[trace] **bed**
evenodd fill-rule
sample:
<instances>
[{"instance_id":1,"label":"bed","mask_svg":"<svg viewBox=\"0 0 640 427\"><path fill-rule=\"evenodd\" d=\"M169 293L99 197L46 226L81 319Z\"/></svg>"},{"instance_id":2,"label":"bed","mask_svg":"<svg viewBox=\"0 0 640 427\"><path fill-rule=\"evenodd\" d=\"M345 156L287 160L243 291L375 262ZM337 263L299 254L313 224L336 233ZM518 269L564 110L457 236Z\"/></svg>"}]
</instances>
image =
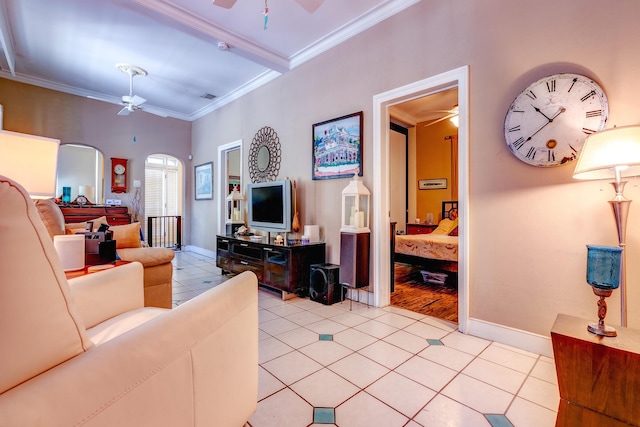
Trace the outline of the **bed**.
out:
<instances>
[{"instance_id":1,"label":"bed","mask_svg":"<svg viewBox=\"0 0 640 427\"><path fill-rule=\"evenodd\" d=\"M422 267L427 271L434 273L444 273L439 277L449 277L447 283L457 281L458 261L457 211L458 207L457 201L443 201L442 206L442 219L437 229L430 234L421 234L411 235L395 233L395 224L392 224L391 236L392 260L392 267L396 261Z\"/></svg>"}]
</instances>

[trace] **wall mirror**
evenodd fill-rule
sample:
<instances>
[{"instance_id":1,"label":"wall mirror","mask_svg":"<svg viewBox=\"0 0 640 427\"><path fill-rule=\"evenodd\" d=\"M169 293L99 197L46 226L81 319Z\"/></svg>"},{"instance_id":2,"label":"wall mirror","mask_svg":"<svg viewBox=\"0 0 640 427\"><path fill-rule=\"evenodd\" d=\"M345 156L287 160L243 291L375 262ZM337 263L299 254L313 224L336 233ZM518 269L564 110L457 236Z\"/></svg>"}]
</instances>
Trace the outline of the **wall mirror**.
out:
<instances>
[{"instance_id":1,"label":"wall mirror","mask_svg":"<svg viewBox=\"0 0 640 427\"><path fill-rule=\"evenodd\" d=\"M281 159L281 149L279 139L275 130L270 127L263 127L257 132L252 141L249 154L249 172L252 183L276 181L279 172Z\"/></svg>"},{"instance_id":2,"label":"wall mirror","mask_svg":"<svg viewBox=\"0 0 640 427\"><path fill-rule=\"evenodd\" d=\"M70 201L74 201L81 191L87 194L82 194L93 204L104 204L104 157L102 153L93 147L77 144L62 144L59 149L57 183L56 184L56 193L58 197L62 198L64 191L64 187L68 187L70 191L69 197Z\"/></svg>"}]
</instances>

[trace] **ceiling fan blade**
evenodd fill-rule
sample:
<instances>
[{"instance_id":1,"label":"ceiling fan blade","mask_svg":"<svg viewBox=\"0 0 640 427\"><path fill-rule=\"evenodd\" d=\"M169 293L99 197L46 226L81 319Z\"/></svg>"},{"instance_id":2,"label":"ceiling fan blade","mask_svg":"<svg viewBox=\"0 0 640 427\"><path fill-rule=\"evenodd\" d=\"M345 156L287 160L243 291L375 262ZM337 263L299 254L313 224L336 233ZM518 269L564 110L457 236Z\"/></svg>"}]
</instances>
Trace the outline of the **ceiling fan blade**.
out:
<instances>
[{"instance_id":1,"label":"ceiling fan blade","mask_svg":"<svg viewBox=\"0 0 640 427\"><path fill-rule=\"evenodd\" d=\"M223 7L224 8L229 9L233 7L233 6L236 2L236 0L212 0L212 4L215 6Z\"/></svg>"},{"instance_id":2,"label":"ceiling fan blade","mask_svg":"<svg viewBox=\"0 0 640 427\"><path fill-rule=\"evenodd\" d=\"M425 127L430 126L443 121L449 119L458 115L457 113L453 114L449 114L442 117L438 119L436 119L424 125Z\"/></svg>"},{"instance_id":3,"label":"ceiling fan blade","mask_svg":"<svg viewBox=\"0 0 640 427\"><path fill-rule=\"evenodd\" d=\"M122 116L126 116L130 114L131 111L128 106L126 106L120 110L117 114L118 115Z\"/></svg>"},{"instance_id":4,"label":"ceiling fan blade","mask_svg":"<svg viewBox=\"0 0 640 427\"><path fill-rule=\"evenodd\" d=\"M296 0L297 3L304 8L307 12L312 13L314 13L322 4L324 0Z\"/></svg>"},{"instance_id":5,"label":"ceiling fan blade","mask_svg":"<svg viewBox=\"0 0 640 427\"><path fill-rule=\"evenodd\" d=\"M146 102L146 99L143 98L137 95L134 95L134 96L130 98L130 103L136 106L138 106Z\"/></svg>"}]
</instances>

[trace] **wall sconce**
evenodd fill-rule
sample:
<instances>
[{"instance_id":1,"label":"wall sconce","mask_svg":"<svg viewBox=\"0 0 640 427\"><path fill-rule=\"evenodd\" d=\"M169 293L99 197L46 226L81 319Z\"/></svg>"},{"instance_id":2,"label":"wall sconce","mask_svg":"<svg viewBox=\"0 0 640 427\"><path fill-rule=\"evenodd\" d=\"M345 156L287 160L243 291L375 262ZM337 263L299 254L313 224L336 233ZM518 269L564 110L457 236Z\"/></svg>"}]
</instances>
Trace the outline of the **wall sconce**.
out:
<instances>
[{"instance_id":1,"label":"wall sconce","mask_svg":"<svg viewBox=\"0 0 640 427\"><path fill-rule=\"evenodd\" d=\"M640 126L627 126L609 129L591 134L585 141L573 175L574 179L614 179L613 185L615 192L615 197L609 201L612 209L617 229L619 247L624 249L625 245L626 228L629 206L631 201L624 197L623 192L626 181L622 181L622 177L627 177L640 175ZM622 251L620 282L621 306L621 325L626 328L627 322L627 313L625 251Z\"/></svg>"}]
</instances>

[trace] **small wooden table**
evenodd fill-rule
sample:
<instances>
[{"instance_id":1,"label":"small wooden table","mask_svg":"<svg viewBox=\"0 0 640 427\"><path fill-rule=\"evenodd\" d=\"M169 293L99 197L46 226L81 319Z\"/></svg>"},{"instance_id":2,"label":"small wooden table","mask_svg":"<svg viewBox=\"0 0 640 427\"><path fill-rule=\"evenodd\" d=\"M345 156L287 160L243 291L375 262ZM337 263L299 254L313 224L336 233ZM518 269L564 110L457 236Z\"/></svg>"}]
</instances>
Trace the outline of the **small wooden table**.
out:
<instances>
[{"instance_id":1,"label":"small wooden table","mask_svg":"<svg viewBox=\"0 0 640 427\"><path fill-rule=\"evenodd\" d=\"M425 234L429 234L433 232L437 228L438 224L426 224L406 223L406 232L408 235Z\"/></svg>"},{"instance_id":2,"label":"small wooden table","mask_svg":"<svg viewBox=\"0 0 640 427\"><path fill-rule=\"evenodd\" d=\"M640 331L616 326L618 337L601 337L587 331L588 320L559 314L551 331L551 335L559 387L560 399L556 427L598 427L602 426L617 427L640 426Z\"/></svg>"},{"instance_id":3,"label":"small wooden table","mask_svg":"<svg viewBox=\"0 0 640 427\"><path fill-rule=\"evenodd\" d=\"M74 278L101 271L104 270L90 271L88 270L92 267L99 267L97 266L85 266L85 268L81 270L71 271L65 272L66 278L70 279ZM116 260L115 262L105 265L113 265L113 267L124 265L130 263L130 261Z\"/></svg>"}]
</instances>

